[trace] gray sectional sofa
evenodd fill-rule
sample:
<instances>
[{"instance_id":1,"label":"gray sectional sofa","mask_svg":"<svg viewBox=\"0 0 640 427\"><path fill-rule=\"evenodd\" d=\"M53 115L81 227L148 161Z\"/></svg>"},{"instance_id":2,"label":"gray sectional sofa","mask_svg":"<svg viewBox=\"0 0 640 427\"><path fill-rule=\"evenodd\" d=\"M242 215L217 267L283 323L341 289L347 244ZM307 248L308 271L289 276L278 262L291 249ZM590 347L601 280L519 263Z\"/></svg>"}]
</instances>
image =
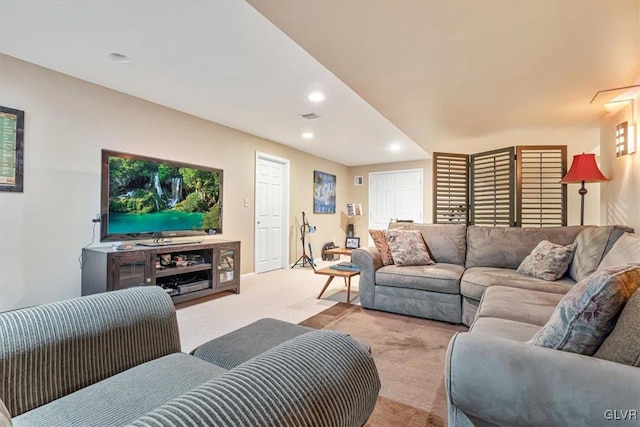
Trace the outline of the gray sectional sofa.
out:
<instances>
[{"instance_id":1,"label":"gray sectional sofa","mask_svg":"<svg viewBox=\"0 0 640 427\"><path fill-rule=\"evenodd\" d=\"M496 426L600 427L605 426L640 426L640 368L594 357L537 346L526 343L548 320L563 295L538 291L497 286L486 289L477 317L469 332L456 334L450 342L446 358L445 374L447 391L449 427ZM640 302L640 291L636 291L637 297Z\"/></svg>"},{"instance_id":2,"label":"gray sectional sofa","mask_svg":"<svg viewBox=\"0 0 640 427\"><path fill-rule=\"evenodd\" d=\"M536 290L502 286L491 286L483 294L476 317L469 332L456 334L451 340L447 351L445 371L448 405L449 427L490 426L572 426L587 427L640 425L640 298L640 289L636 290L624 307L614 328L593 356L585 355L538 346L527 343L547 322L564 295L540 289ZM625 235L599 266L596 272L609 267L631 263L640 263L640 235Z\"/></svg>"},{"instance_id":3,"label":"gray sectional sofa","mask_svg":"<svg viewBox=\"0 0 640 427\"><path fill-rule=\"evenodd\" d=\"M380 386L380 381L373 359L365 347L345 334L329 331L308 331L296 325L283 329L276 320L263 322L259 326L211 341L190 354L181 353L176 316L172 301L160 287L148 286L88 296L0 314L0 402L4 402L12 417L13 426L79 427L154 426L362 426L373 411ZM3 422L2 404L0 405L0 426Z\"/></svg>"},{"instance_id":4,"label":"gray sectional sofa","mask_svg":"<svg viewBox=\"0 0 640 427\"><path fill-rule=\"evenodd\" d=\"M590 263L594 269L620 236L626 232L633 232L632 228L618 225L610 226L577 226L538 228L509 228L442 224L392 223L389 228L403 227L412 230L420 230L435 264L420 266L383 266L380 254L375 247L362 247L353 252L352 259L361 269L359 285L360 300L363 307L373 309L467 325L471 325L477 312L479 303L486 289L493 286L502 286L546 292L561 295L566 293L576 282L577 277ZM593 248L582 247L577 251L569 271L559 280L551 282L518 273L515 269L540 241L545 240L564 245L570 245L584 229L593 233Z\"/></svg>"},{"instance_id":5,"label":"gray sectional sofa","mask_svg":"<svg viewBox=\"0 0 640 427\"><path fill-rule=\"evenodd\" d=\"M575 283L595 271L632 262L640 264L640 236L634 235L628 226L602 226L539 228L534 229L422 224L391 224L420 230L436 263L424 266L383 266L376 247L354 250L353 261L361 267L360 292L361 305L369 308L469 325L471 331L456 334L448 345L445 370L449 427L489 426L640 426L640 356L638 352L638 322L640 318L640 289L635 292L625 307L616 327L593 357L537 346L527 343L548 321L559 302ZM541 240L567 245L575 242L578 246L567 274L557 281L550 282L518 273L515 269ZM605 352L603 348L611 337L612 343Z\"/></svg>"}]
</instances>

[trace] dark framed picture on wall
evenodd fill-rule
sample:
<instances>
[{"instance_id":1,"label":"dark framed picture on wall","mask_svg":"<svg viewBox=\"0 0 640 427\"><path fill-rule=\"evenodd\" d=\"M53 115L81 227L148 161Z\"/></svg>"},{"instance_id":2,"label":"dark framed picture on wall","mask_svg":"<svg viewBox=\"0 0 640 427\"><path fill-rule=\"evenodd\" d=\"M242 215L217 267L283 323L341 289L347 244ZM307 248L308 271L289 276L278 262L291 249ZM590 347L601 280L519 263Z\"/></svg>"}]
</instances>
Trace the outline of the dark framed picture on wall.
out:
<instances>
[{"instance_id":1,"label":"dark framed picture on wall","mask_svg":"<svg viewBox=\"0 0 640 427\"><path fill-rule=\"evenodd\" d=\"M24 148L24 111L14 109L2 106L0 106L0 191L19 192L23 192L23 168L24 162L23 158Z\"/></svg>"},{"instance_id":2,"label":"dark framed picture on wall","mask_svg":"<svg viewBox=\"0 0 640 427\"><path fill-rule=\"evenodd\" d=\"M336 176L326 173L318 171L314 171L314 214L335 214L336 210Z\"/></svg>"}]
</instances>

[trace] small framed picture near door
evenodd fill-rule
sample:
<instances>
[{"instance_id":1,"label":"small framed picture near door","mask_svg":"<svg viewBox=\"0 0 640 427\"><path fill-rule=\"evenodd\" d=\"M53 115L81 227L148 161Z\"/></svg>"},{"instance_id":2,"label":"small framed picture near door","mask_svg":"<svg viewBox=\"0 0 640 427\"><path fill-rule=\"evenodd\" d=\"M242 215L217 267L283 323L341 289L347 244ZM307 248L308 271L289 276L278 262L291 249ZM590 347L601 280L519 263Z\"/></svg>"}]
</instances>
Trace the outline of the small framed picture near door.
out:
<instances>
[{"instance_id":1,"label":"small framed picture near door","mask_svg":"<svg viewBox=\"0 0 640 427\"><path fill-rule=\"evenodd\" d=\"M360 247L360 238L356 237L348 237L346 238L345 247L348 249L356 249Z\"/></svg>"}]
</instances>

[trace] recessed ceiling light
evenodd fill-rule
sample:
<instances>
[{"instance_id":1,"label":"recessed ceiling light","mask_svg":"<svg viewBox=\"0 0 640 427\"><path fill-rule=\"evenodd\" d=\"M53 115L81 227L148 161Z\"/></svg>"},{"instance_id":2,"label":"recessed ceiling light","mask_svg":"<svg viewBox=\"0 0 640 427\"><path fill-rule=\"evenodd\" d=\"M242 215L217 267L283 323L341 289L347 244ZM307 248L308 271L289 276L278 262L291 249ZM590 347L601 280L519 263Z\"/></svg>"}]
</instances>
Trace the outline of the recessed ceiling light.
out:
<instances>
[{"instance_id":1,"label":"recessed ceiling light","mask_svg":"<svg viewBox=\"0 0 640 427\"><path fill-rule=\"evenodd\" d=\"M324 94L323 94L320 92L312 92L308 97L309 100L313 102L320 102L324 100L325 98Z\"/></svg>"},{"instance_id":2,"label":"recessed ceiling light","mask_svg":"<svg viewBox=\"0 0 640 427\"><path fill-rule=\"evenodd\" d=\"M395 143L388 146L388 150L393 152L397 152L401 150L401 148L400 144L396 143Z\"/></svg>"},{"instance_id":3,"label":"recessed ceiling light","mask_svg":"<svg viewBox=\"0 0 640 427\"><path fill-rule=\"evenodd\" d=\"M131 59L127 56L123 54L116 52L112 52L108 54L108 57L112 60L125 64L131 62Z\"/></svg>"},{"instance_id":4,"label":"recessed ceiling light","mask_svg":"<svg viewBox=\"0 0 640 427\"><path fill-rule=\"evenodd\" d=\"M310 139L314 137L314 134L310 132L304 132L302 135L303 138L306 139Z\"/></svg>"}]
</instances>

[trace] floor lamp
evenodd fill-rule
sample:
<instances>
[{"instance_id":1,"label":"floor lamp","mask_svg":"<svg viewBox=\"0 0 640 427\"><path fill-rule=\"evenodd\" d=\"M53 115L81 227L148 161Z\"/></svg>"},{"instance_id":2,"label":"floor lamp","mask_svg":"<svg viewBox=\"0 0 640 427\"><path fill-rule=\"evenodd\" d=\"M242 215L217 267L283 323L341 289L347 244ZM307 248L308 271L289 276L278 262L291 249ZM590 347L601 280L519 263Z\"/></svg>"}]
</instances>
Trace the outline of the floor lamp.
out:
<instances>
[{"instance_id":1,"label":"floor lamp","mask_svg":"<svg viewBox=\"0 0 640 427\"><path fill-rule=\"evenodd\" d=\"M598 167L595 160L595 154L590 153L573 155L573 161L569 170L565 176L561 179L560 183L566 184L569 183L581 183L581 187L578 191L581 197L581 206L580 225L584 225L584 197L587 193L587 189L585 187L585 182L598 182L609 181L602 173Z\"/></svg>"}]
</instances>

